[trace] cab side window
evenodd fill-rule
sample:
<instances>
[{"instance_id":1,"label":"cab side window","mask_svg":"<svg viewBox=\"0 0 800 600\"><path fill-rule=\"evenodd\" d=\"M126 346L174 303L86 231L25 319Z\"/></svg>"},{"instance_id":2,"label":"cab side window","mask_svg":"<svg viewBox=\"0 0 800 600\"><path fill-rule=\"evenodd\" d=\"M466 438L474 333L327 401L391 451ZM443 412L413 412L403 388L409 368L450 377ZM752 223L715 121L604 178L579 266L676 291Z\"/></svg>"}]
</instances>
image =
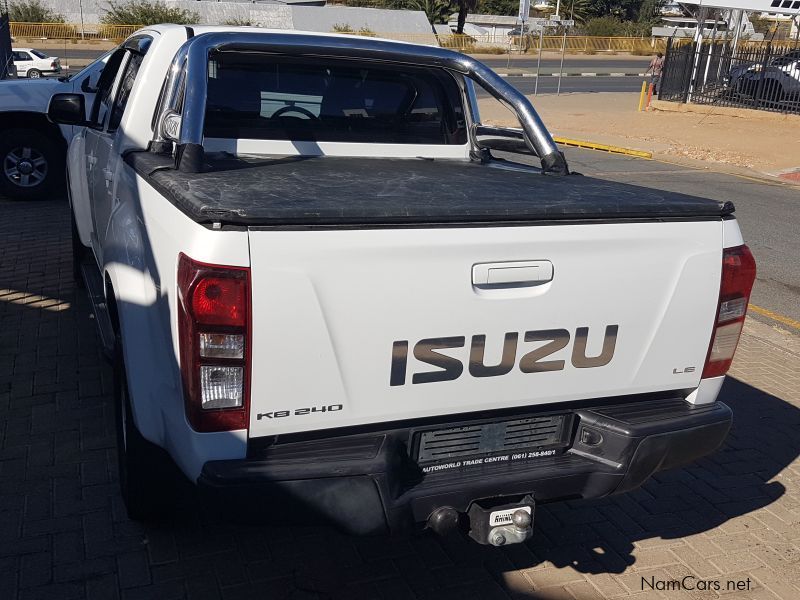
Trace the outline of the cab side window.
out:
<instances>
[{"instance_id":1,"label":"cab side window","mask_svg":"<svg viewBox=\"0 0 800 600\"><path fill-rule=\"evenodd\" d=\"M94 129L102 129L107 128L107 132L114 132L118 128L135 80L146 53L152 40L149 36L138 36L128 40L120 47L112 53L98 80L97 91L90 119L91 125Z\"/></svg>"},{"instance_id":2,"label":"cab side window","mask_svg":"<svg viewBox=\"0 0 800 600\"><path fill-rule=\"evenodd\" d=\"M114 103L112 107L108 127L109 132L115 131L118 127L120 123L138 72L144 58L143 54L131 53L121 79Z\"/></svg>"},{"instance_id":3,"label":"cab side window","mask_svg":"<svg viewBox=\"0 0 800 600\"><path fill-rule=\"evenodd\" d=\"M114 84L117 78L117 75L127 52L122 48L118 48L111 55L106 65L100 75L97 85L97 91L90 115L90 121L92 129L103 129L109 109L112 103Z\"/></svg>"}]
</instances>

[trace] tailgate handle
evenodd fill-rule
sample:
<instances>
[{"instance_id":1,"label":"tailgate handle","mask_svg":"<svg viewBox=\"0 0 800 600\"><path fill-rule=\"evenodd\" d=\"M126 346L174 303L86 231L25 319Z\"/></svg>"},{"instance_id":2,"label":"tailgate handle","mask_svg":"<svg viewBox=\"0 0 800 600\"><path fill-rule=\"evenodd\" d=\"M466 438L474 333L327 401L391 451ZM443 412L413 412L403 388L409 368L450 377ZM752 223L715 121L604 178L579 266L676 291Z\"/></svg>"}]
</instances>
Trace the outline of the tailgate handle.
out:
<instances>
[{"instance_id":1,"label":"tailgate handle","mask_svg":"<svg viewBox=\"0 0 800 600\"><path fill-rule=\"evenodd\" d=\"M483 289L502 288L525 287L540 285L552 281L553 277L553 264L547 260L535 260L533 261L522 261L474 264L472 271L472 282L474 286Z\"/></svg>"}]
</instances>

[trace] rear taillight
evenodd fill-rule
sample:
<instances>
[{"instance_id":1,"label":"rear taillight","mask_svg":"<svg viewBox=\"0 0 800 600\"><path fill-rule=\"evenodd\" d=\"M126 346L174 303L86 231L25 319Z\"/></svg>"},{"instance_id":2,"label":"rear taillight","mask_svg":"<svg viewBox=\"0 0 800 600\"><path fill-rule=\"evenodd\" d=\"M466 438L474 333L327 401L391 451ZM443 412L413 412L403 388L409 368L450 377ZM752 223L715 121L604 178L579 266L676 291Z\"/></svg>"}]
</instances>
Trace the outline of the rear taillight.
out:
<instances>
[{"instance_id":1,"label":"rear taillight","mask_svg":"<svg viewBox=\"0 0 800 600\"><path fill-rule=\"evenodd\" d=\"M248 268L211 265L195 261L180 253L178 267L180 365L184 389L186 416L193 429L202 432L224 431L246 428L248 424L250 364L250 274Z\"/></svg>"},{"instance_id":2,"label":"rear taillight","mask_svg":"<svg viewBox=\"0 0 800 600\"><path fill-rule=\"evenodd\" d=\"M53 69L57 68L57 61L52 61L51 66Z\"/></svg>"},{"instance_id":3,"label":"rear taillight","mask_svg":"<svg viewBox=\"0 0 800 600\"><path fill-rule=\"evenodd\" d=\"M702 376L704 378L715 377L727 374L737 346L744 322L750 295L756 274L756 264L752 254L746 245L724 249L719 300L715 326Z\"/></svg>"}]
</instances>

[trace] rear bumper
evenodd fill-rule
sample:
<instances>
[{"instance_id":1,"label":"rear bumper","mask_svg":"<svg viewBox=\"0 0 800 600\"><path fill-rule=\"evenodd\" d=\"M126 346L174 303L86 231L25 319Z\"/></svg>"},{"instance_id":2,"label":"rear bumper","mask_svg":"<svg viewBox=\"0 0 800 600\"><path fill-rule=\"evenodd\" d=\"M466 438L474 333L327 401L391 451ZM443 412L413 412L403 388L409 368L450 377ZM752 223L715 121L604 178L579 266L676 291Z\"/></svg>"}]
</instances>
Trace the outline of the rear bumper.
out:
<instances>
[{"instance_id":1,"label":"rear bumper","mask_svg":"<svg viewBox=\"0 0 800 600\"><path fill-rule=\"evenodd\" d=\"M658 470L679 466L716 450L725 439L732 421L732 411L721 402L696 407L679 398L663 397L550 412L573 415L567 446L556 455L515 462L496 461L423 473L410 455L414 433L426 428L418 425L302 441L278 442L266 447L263 440L252 441L248 459L206 462L197 483L226 507L230 501L257 512L260 518L282 522L329 523L355 535L406 531L424 523L435 509L447 506L463 513L477 499L504 497L511 499L531 494L538 503L577 498L594 498L635 489ZM468 418L451 421L446 426L469 424Z\"/></svg>"}]
</instances>

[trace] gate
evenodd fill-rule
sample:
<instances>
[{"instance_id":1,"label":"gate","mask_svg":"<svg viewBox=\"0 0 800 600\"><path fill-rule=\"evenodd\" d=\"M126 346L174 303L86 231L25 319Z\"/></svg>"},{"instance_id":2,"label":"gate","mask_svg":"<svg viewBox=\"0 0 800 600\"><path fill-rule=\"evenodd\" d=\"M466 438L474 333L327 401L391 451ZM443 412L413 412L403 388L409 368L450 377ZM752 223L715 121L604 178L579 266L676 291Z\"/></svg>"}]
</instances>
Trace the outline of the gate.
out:
<instances>
[{"instance_id":1,"label":"gate","mask_svg":"<svg viewBox=\"0 0 800 600\"><path fill-rule=\"evenodd\" d=\"M734 51L730 41L678 42L669 39L658 99L730 107L738 107L789 113L800 114L800 44L743 43Z\"/></svg>"}]
</instances>

